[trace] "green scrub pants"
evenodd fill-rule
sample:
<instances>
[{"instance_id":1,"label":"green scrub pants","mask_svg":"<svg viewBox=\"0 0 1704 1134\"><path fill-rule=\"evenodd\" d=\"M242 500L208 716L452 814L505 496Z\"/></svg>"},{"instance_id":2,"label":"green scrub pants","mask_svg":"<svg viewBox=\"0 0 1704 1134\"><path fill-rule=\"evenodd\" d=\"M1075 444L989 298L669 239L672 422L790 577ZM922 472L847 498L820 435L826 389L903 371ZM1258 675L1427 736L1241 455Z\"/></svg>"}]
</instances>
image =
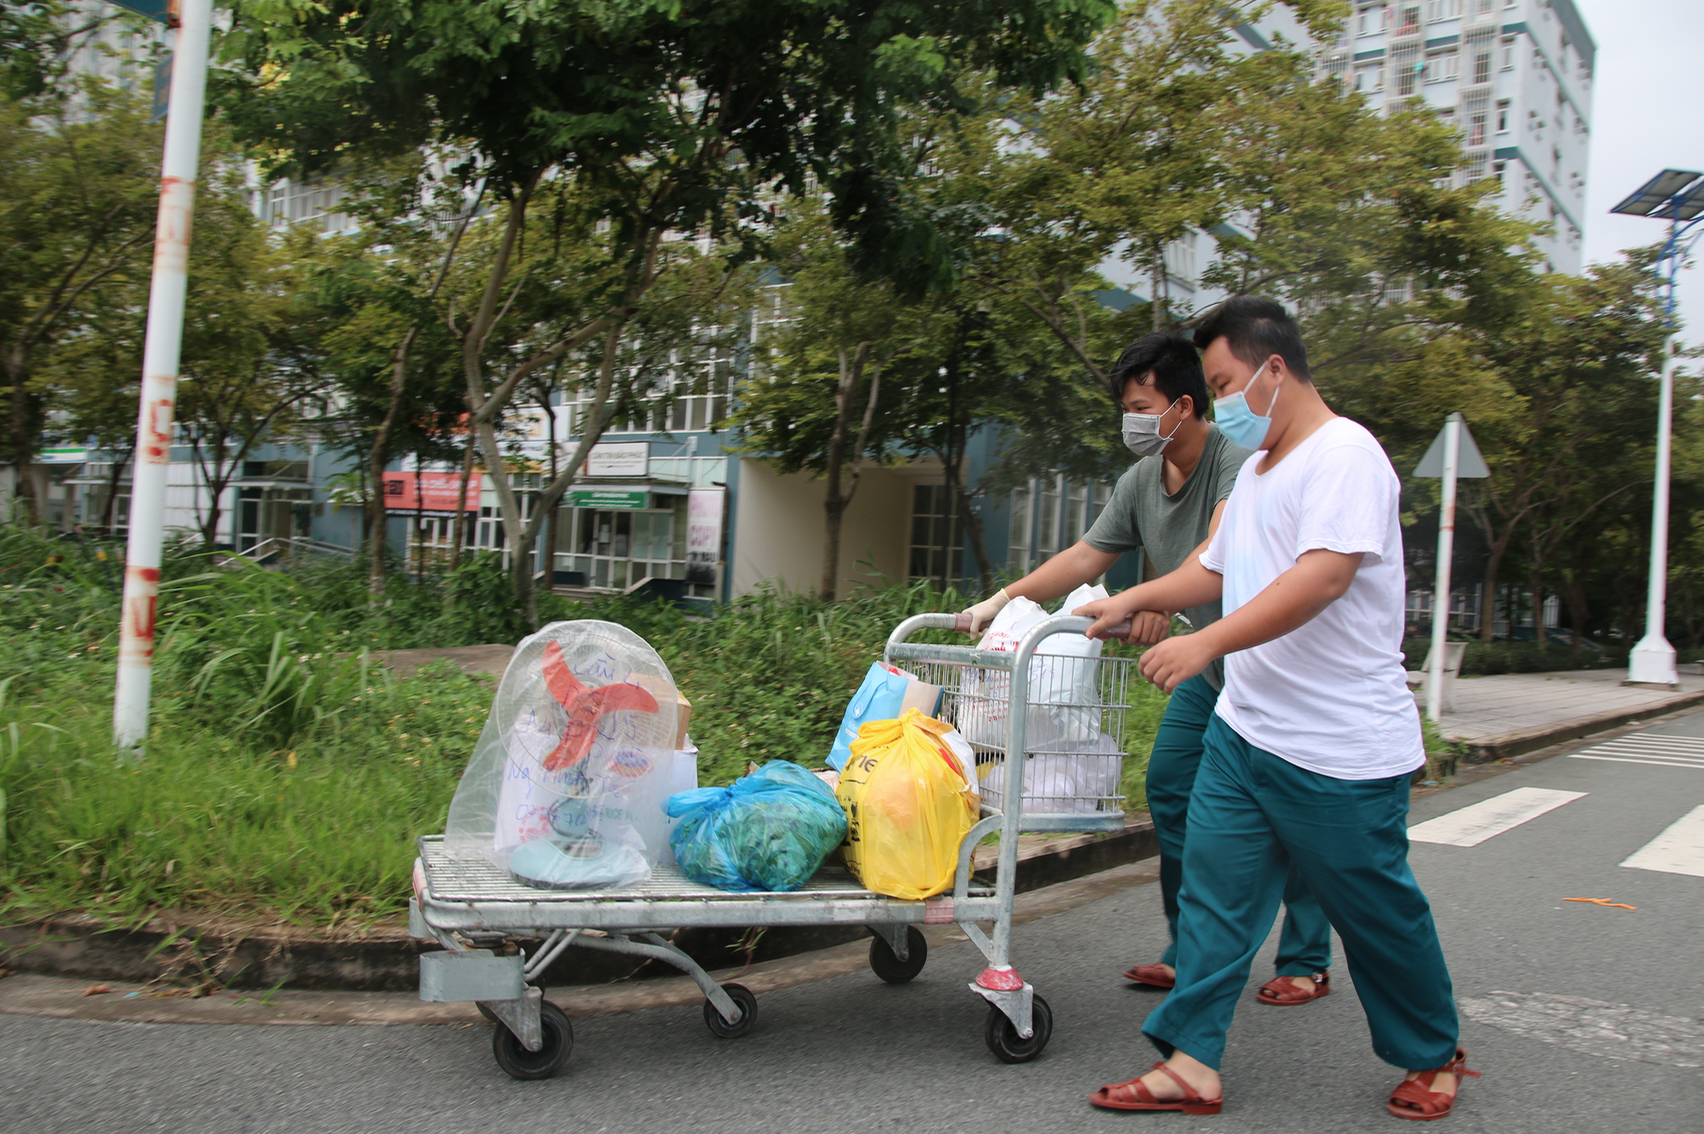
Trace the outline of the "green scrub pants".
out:
<instances>
[{"instance_id":1,"label":"green scrub pants","mask_svg":"<svg viewBox=\"0 0 1704 1134\"><path fill-rule=\"evenodd\" d=\"M1147 771L1146 792L1160 848L1160 884L1170 940L1161 961L1176 968L1178 923L1178 894L1182 873L1191 794L1202 756L1204 734L1213 716L1218 692L1203 674L1181 683L1174 691L1156 735ZM1276 973L1280 976L1306 976L1327 970L1331 963L1330 923L1317 902L1293 869L1286 880L1284 895L1286 914L1278 948Z\"/></svg>"},{"instance_id":2,"label":"green scrub pants","mask_svg":"<svg viewBox=\"0 0 1704 1134\"><path fill-rule=\"evenodd\" d=\"M1206 730L1203 756L1192 794L1180 904L1178 981L1162 1005L1147 1017L1142 1030L1167 1057L1178 1049L1216 1069L1222 1061L1227 1031L1254 958L1276 914L1286 874L1293 867L1314 894L1343 941L1346 958L1379 1057L1402 1069L1438 1068L1454 1057L1459 1032L1452 987L1427 899L1415 882L1407 861L1408 775L1365 781L1339 780L1302 769L1245 741L1216 715Z\"/></svg>"}]
</instances>

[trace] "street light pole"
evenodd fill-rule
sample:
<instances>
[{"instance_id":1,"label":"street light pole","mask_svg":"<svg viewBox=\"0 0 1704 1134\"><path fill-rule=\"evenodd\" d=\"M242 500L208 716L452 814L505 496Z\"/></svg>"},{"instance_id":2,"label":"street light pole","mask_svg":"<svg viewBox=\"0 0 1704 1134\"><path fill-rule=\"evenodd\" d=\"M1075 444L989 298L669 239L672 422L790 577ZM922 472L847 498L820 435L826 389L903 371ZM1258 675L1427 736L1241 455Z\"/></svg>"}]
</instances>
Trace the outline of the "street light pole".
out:
<instances>
[{"instance_id":1,"label":"street light pole","mask_svg":"<svg viewBox=\"0 0 1704 1134\"><path fill-rule=\"evenodd\" d=\"M1666 596L1674 373L1676 349L1675 310L1678 273L1698 235L1691 232L1704 217L1704 176L1694 171L1664 170L1610 211L1621 214L1665 218L1669 221L1668 235L1655 267L1664 290L1664 314L1667 330L1660 379L1646 629L1630 656L1627 685L1678 688L1676 652L1665 636Z\"/></svg>"},{"instance_id":2,"label":"street light pole","mask_svg":"<svg viewBox=\"0 0 1704 1134\"><path fill-rule=\"evenodd\" d=\"M164 537L164 511L187 285L187 263L200 144L211 21L211 0L182 0L175 39L143 363L142 385L135 450L114 711L114 739L120 749L137 750L146 737L149 713L156 613Z\"/></svg>"}]
</instances>

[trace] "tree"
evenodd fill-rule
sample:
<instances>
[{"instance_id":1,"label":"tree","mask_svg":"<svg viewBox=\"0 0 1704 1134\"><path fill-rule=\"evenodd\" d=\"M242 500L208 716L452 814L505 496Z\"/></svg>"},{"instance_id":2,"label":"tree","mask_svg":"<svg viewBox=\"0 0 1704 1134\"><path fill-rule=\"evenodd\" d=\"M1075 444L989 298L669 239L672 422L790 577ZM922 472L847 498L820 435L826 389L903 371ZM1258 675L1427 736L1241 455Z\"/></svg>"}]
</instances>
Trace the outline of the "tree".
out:
<instances>
[{"instance_id":1,"label":"tree","mask_svg":"<svg viewBox=\"0 0 1704 1134\"><path fill-rule=\"evenodd\" d=\"M1490 543L1481 634L1490 641L1499 571L1518 534L1525 532L1533 565L1529 581L1539 585L1564 554L1561 587L1577 631L1589 617L1583 574L1608 507L1651 476L1648 424L1655 419L1655 375L1664 333L1647 254L1610 265L1593 265L1585 277L1533 276L1528 283L1540 298L1515 319L1482 329L1476 339L1477 352L1508 385L1522 411L1484 430L1492 476L1468 494L1468 508Z\"/></svg>"},{"instance_id":2,"label":"tree","mask_svg":"<svg viewBox=\"0 0 1704 1134\"><path fill-rule=\"evenodd\" d=\"M0 354L9 406L5 445L15 475L14 490L27 522L38 522L33 459L40 445L48 406L31 377L43 351L69 335L99 289L146 278L158 193L159 129L149 124L139 99L86 77L75 82L77 99L0 100L0 255Z\"/></svg>"},{"instance_id":3,"label":"tree","mask_svg":"<svg viewBox=\"0 0 1704 1134\"><path fill-rule=\"evenodd\" d=\"M553 0L518 8L504 0L248 0L240 5L228 57L243 63L226 103L248 140L286 152L299 171L325 170L355 152L406 153L437 141L464 148L467 181L482 177L496 206L479 299L457 322L471 419L493 477L515 562L516 593L533 622L529 555L537 524L523 523L518 499L502 467L496 421L530 377L584 344L600 340L609 359L645 293L658 282L668 232L747 237L765 193L802 190L811 176L829 188L835 220L854 232L866 257L910 258L909 274L927 280L943 271L928 232L897 212L887 190L898 105L912 101L949 109L961 99L953 78L969 65L988 68L1006 82L1043 90L1078 71L1081 45L1110 13L1108 0L1035 0L1000 6L735 0L623 0L612 5ZM609 222L608 273L584 295L586 316L516 355L496 336L512 293L517 251L535 196L571 181L593 220ZM572 476L598 435L587 428L566 475ZM539 501L548 506L566 483L550 485Z\"/></svg>"},{"instance_id":4,"label":"tree","mask_svg":"<svg viewBox=\"0 0 1704 1134\"><path fill-rule=\"evenodd\" d=\"M854 250L829 221L825 212L808 202L789 217L769 266L789 281L784 300L790 320L779 334L761 345L754 376L741 385L739 407L731 420L745 431L744 451L766 457L782 474L810 470L825 478L825 533L818 593L826 601L837 594L842 524L866 465L892 453L911 414L899 409L908 398L903 388L883 381L884 372L904 356L925 346L939 311L932 302L904 303L888 279L863 280L853 265Z\"/></svg>"}]
</instances>

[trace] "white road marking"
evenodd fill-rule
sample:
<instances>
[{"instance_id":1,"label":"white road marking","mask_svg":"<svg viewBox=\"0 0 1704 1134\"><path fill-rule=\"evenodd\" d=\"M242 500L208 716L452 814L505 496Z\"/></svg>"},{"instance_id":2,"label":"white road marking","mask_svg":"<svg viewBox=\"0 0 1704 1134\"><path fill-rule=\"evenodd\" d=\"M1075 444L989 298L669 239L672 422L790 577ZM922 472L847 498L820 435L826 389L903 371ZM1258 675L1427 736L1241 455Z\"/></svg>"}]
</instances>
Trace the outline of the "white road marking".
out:
<instances>
[{"instance_id":1,"label":"white road marking","mask_svg":"<svg viewBox=\"0 0 1704 1134\"><path fill-rule=\"evenodd\" d=\"M1641 733L1620 737L1578 752L1570 754L1571 758L1692 768L1704 770L1704 738L1677 736L1662 734Z\"/></svg>"},{"instance_id":2,"label":"white road marking","mask_svg":"<svg viewBox=\"0 0 1704 1134\"><path fill-rule=\"evenodd\" d=\"M1467 847L1472 847L1583 796L1588 793L1526 787L1513 790L1413 826L1407 831L1410 841Z\"/></svg>"},{"instance_id":3,"label":"white road marking","mask_svg":"<svg viewBox=\"0 0 1704 1134\"><path fill-rule=\"evenodd\" d=\"M1494 991L1483 997L1464 1000L1459 1006L1463 1015L1475 1021L1596 1057L1645 1062L1683 1068L1704 1067L1704 1026L1697 1020L1661 1015L1628 1006L1569 996Z\"/></svg>"},{"instance_id":4,"label":"white road marking","mask_svg":"<svg viewBox=\"0 0 1704 1134\"><path fill-rule=\"evenodd\" d=\"M1619 864L1626 867L1704 877L1704 805L1700 805L1676 821L1650 842Z\"/></svg>"}]
</instances>

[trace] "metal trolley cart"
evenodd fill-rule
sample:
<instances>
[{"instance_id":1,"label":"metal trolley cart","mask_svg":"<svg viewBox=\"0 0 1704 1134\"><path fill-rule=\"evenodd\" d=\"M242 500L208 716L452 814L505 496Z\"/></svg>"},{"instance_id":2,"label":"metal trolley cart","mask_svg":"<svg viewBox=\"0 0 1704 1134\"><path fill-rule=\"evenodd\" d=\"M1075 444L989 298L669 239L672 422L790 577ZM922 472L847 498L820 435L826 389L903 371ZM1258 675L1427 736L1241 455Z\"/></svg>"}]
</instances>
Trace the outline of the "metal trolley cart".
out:
<instances>
[{"instance_id":1,"label":"metal trolley cart","mask_svg":"<svg viewBox=\"0 0 1704 1134\"><path fill-rule=\"evenodd\" d=\"M976 750L982 789L981 818L962 840L952 891L925 901L896 900L862 889L842 867L826 866L799 892L731 893L689 881L673 866L658 866L646 882L626 887L578 891L541 890L521 884L484 860L451 859L440 835L420 838L410 906L411 935L440 943L444 951L421 955L420 997L433 1002L472 1001L496 1025L492 1044L498 1065L516 1079L553 1076L569 1056L574 1041L568 1017L533 984L571 946L656 959L690 974L705 995L704 1021L719 1038L747 1033L758 1013L755 995L739 984L716 984L701 965L661 935L672 928L863 924L871 930L870 967L884 981L903 984L922 972L928 947L918 925L956 923L987 960L969 987L988 1002L985 1039L996 1058L1013 1063L1035 1059L1050 1039L1053 1022L1047 1003L1012 965L1010 942L1020 832L1114 832L1125 825L1118 789L1132 658L1078 659L1035 653L1048 636L1085 632L1089 618L1052 616L1025 636L1016 652L984 652L973 647L918 644L907 640L924 629L967 629L954 614L924 614L907 619L890 635L884 657L944 690L943 718L954 721ZM992 885L972 875L972 852L995 832L1000 840ZM534 955L498 953L506 937L542 937ZM1052 761L1025 795L1025 764ZM1009 760L1007 754L1029 751L1030 760Z\"/></svg>"}]
</instances>

